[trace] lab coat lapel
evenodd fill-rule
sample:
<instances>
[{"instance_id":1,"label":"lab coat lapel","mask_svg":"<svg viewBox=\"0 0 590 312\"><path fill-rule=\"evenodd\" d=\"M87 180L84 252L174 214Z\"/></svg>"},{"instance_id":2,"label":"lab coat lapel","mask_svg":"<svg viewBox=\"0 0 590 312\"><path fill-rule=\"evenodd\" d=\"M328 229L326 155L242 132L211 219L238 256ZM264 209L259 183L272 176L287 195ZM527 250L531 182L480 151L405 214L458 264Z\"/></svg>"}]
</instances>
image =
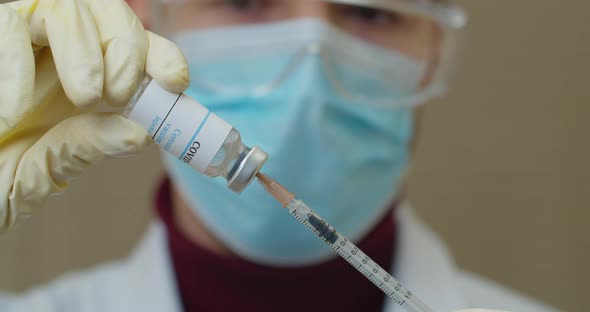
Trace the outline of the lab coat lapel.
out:
<instances>
[{"instance_id":1,"label":"lab coat lapel","mask_svg":"<svg viewBox=\"0 0 590 312\"><path fill-rule=\"evenodd\" d=\"M169 254L167 250L168 245L166 231L164 225L158 221L153 222L144 238L128 261L127 265L126 276L120 276L121 283L128 284L125 295L127 300L122 300L120 307L117 311L182 312L182 307L176 284L173 268Z\"/></svg>"},{"instance_id":2,"label":"lab coat lapel","mask_svg":"<svg viewBox=\"0 0 590 312\"><path fill-rule=\"evenodd\" d=\"M419 219L408 205L404 204L397 210L398 234L397 248L394 263L393 275L403 285L412 292L434 311L455 311L465 306L465 301L458 286L456 267L445 245L435 233ZM390 312L406 311L388 299L383 311Z\"/></svg>"}]
</instances>

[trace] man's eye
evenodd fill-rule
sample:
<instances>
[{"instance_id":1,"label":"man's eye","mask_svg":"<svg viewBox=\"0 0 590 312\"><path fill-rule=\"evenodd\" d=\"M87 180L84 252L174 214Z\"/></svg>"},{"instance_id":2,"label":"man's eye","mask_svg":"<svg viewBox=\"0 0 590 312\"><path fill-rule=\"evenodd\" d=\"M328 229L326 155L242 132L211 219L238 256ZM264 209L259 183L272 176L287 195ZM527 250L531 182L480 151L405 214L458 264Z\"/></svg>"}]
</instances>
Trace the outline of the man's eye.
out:
<instances>
[{"instance_id":1,"label":"man's eye","mask_svg":"<svg viewBox=\"0 0 590 312\"><path fill-rule=\"evenodd\" d=\"M354 20L355 22L359 22L364 23L370 25L389 25L399 23L402 21L403 16L398 13L372 8L361 7L353 6L343 6L340 11L347 17Z\"/></svg>"},{"instance_id":2,"label":"man's eye","mask_svg":"<svg viewBox=\"0 0 590 312\"><path fill-rule=\"evenodd\" d=\"M264 8L268 4L268 0L224 0L225 6L236 11L243 12L256 12L256 11Z\"/></svg>"}]
</instances>

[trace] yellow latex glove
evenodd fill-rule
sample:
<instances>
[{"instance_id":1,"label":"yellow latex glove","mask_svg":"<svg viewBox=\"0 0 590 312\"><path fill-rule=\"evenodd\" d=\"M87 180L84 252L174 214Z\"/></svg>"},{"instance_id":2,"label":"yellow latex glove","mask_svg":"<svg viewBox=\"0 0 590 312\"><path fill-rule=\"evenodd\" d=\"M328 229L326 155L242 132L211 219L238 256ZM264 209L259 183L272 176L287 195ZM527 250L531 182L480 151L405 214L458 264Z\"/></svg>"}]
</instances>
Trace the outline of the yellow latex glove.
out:
<instances>
[{"instance_id":1,"label":"yellow latex glove","mask_svg":"<svg viewBox=\"0 0 590 312\"><path fill-rule=\"evenodd\" d=\"M41 206L50 194L62 192L72 178L77 176L90 165L106 157L128 155L139 151L151 141L145 131L135 124L116 114L92 112L98 103L121 107L127 103L146 72L164 87L174 92L182 92L188 85L188 67L182 54L172 43L145 30L138 19L123 0L26 0L0 5L0 232L6 232L21 220L31 215L35 209Z\"/></svg>"}]
</instances>

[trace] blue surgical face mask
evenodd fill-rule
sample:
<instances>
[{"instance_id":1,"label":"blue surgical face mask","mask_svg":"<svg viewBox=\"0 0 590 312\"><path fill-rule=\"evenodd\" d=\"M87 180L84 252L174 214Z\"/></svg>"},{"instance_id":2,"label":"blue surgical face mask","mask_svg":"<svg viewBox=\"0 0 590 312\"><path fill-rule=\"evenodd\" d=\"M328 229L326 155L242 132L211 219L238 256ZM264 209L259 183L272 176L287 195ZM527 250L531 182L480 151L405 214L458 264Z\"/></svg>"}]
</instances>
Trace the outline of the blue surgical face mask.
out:
<instances>
[{"instance_id":1,"label":"blue surgical face mask","mask_svg":"<svg viewBox=\"0 0 590 312\"><path fill-rule=\"evenodd\" d=\"M386 108L365 105L338 93L326 73L326 57L320 53L310 53L277 88L262 95L251 92L231 93L208 92L198 85L191 85L187 93L197 99L239 130L246 144L261 146L271 156L262 171L277 180L309 205L352 241L360 239L384 216L397 192L408 161L408 150L413 128L412 108ZM334 256L328 247L294 219L271 198L258 183L253 183L240 195L232 193L221 179L211 179L201 175L173 157L165 156L168 173L190 206L210 231L235 253L257 263L280 266L291 266L317 263ZM384 54L380 51L370 56L379 57L378 61L400 63L401 68L420 68L402 55ZM187 52L200 45L200 33L189 34L176 38L177 44ZM311 30L318 27L328 35L339 31L318 21L296 21L289 24L290 31L300 31L302 23L312 23ZM217 63L207 65L209 70L216 73L240 72L231 59ZM245 68L255 68L260 71L273 70L267 57L262 56L256 60L252 58ZM370 76L363 67L355 68L344 68L350 79L363 79ZM402 86L366 79L366 88L378 89L381 82L390 92ZM372 48L350 38L346 45L357 44L367 53L373 53ZM290 58L293 51L279 51L271 59ZM417 80L420 70L407 73L408 81ZM251 30L250 36L257 38L258 27ZM271 24L263 27L266 33L273 30ZM191 53L186 53L190 67ZM339 34L331 38L346 38ZM276 29L284 31L285 24ZM274 37L281 37L280 31Z\"/></svg>"}]
</instances>

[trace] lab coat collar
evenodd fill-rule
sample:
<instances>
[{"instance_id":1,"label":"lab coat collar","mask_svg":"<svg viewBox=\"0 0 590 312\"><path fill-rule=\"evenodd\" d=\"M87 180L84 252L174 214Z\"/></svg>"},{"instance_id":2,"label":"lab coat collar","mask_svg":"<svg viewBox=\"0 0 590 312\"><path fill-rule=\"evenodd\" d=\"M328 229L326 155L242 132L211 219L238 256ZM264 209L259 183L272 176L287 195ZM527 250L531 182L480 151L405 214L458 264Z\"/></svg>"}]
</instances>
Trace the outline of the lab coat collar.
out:
<instances>
[{"instance_id":1,"label":"lab coat collar","mask_svg":"<svg viewBox=\"0 0 590 312\"><path fill-rule=\"evenodd\" d=\"M412 209L405 203L398 208L396 219L398 223L398 242L392 275L424 302L435 311L455 311L464 306L465 300L461 294L457 277L457 270L443 242L417 217ZM143 240L128 261L127 291L131 294L126 311L157 311L182 312L182 306L168 249L168 244L165 227L160 221L154 221ZM389 299L385 304L384 311L389 312L406 312Z\"/></svg>"},{"instance_id":2,"label":"lab coat collar","mask_svg":"<svg viewBox=\"0 0 590 312\"><path fill-rule=\"evenodd\" d=\"M465 299L460 290L458 276L458 270L444 243L415 213L408 203L402 203L396 213L396 219L398 223L398 242L392 274L398 281L419 298L434 311L455 311L465 306ZM405 311L388 299L384 311L391 312Z\"/></svg>"},{"instance_id":3,"label":"lab coat collar","mask_svg":"<svg viewBox=\"0 0 590 312\"><path fill-rule=\"evenodd\" d=\"M154 312L158 311L175 312L183 312L182 305L170 256L168 250L169 250L166 230L163 223L158 220L153 222L127 263L129 275L126 282L130 284L127 291L131 294L128 309L121 309L118 311L143 311Z\"/></svg>"}]
</instances>

